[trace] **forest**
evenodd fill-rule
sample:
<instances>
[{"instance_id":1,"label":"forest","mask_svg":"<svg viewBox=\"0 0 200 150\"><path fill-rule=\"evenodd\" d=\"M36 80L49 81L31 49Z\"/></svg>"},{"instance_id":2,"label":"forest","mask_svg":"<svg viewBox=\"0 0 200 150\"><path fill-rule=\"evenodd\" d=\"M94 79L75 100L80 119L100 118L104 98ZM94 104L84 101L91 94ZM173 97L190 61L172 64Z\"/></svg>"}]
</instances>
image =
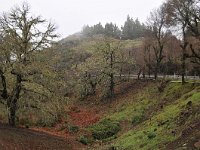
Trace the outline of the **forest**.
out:
<instances>
[{"instance_id":1,"label":"forest","mask_svg":"<svg viewBox=\"0 0 200 150\"><path fill-rule=\"evenodd\" d=\"M122 27L118 27L116 23L110 22L104 25L100 22L94 25L85 25L80 31L60 40L56 25L40 16L33 15L29 5L26 1L22 5L14 7L0 15L0 149L20 149L53 149L80 150L84 149L119 150L147 150L160 149L167 150L184 149L188 150L200 148L200 59L200 0L166 0L159 8L153 9L144 23L128 15Z\"/></svg>"}]
</instances>

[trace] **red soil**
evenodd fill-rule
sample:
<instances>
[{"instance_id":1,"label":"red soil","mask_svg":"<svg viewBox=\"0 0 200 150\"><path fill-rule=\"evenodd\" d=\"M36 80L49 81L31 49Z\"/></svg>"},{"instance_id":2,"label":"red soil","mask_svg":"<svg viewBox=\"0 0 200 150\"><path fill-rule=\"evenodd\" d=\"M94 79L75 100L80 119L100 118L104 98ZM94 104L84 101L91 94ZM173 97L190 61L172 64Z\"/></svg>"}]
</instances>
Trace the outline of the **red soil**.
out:
<instances>
[{"instance_id":1,"label":"red soil","mask_svg":"<svg viewBox=\"0 0 200 150\"><path fill-rule=\"evenodd\" d=\"M93 109L88 110L83 108L73 107L71 107L71 111L69 112L68 113L70 117L70 119L72 123L73 124L80 127L87 127L99 121L100 119L100 115L99 115L97 110Z\"/></svg>"}]
</instances>

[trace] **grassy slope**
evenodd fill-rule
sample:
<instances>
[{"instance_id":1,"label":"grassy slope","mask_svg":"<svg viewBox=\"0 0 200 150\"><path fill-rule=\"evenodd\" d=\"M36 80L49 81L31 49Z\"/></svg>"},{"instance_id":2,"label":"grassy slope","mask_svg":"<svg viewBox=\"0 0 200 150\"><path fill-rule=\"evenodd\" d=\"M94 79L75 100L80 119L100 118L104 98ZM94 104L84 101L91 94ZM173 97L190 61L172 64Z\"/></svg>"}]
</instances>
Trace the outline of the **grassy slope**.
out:
<instances>
[{"instance_id":1,"label":"grassy slope","mask_svg":"<svg viewBox=\"0 0 200 150\"><path fill-rule=\"evenodd\" d=\"M116 109L105 117L112 120L120 122L122 127L122 131L118 134L116 139L112 141L112 145L113 145L119 149L125 149L132 150L139 149L143 150L156 149L165 149L168 144L173 141L177 139L182 135L182 131L186 129L190 125L200 118L200 112L198 109L200 105L200 86L194 85L189 83L182 86L181 83L168 83L164 91L160 93L158 91L155 83L146 87L141 90L136 94L131 94L131 92L124 97L121 102L125 101L125 103L118 105ZM135 118L139 118L139 120L135 121ZM124 125L123 122L127 122Z\"/></svg>"},{"instance_id":2,"label":"grassy slope","mask_svg":"<svg viewBox=\"0 0 200 150\"><path fill-rule=\"evenodd\" d=\"M96 45L99 41L101 39L95 38L87 38L89 39L79 40L78 39L79 44L72 48L78 51L79 52L80 52L84 51L89 53L93 53L96 47ZM140 47L142 44L142 39L137 39L133 40L122 40L121 43L124 47L124 49L130 49L134 47Z\"/></svg>"}]
</instances>

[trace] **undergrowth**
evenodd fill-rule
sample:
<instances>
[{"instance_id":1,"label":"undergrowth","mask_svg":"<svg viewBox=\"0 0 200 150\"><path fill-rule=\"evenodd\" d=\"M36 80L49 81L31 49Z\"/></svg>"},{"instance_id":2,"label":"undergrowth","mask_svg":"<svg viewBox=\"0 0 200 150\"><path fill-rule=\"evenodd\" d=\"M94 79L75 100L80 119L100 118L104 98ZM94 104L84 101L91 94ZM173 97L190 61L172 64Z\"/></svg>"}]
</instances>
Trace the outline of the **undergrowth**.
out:
<instances>
[{"instance_id":1,"label":"undergrowth","mask_svg":"<svg viewBox=\"0 0 200 150\"><path fill-rule=\"evenodd\" d=\"M99 122L89 127L89 131L93 132L92 133L93 138L99 140L103 140L111 137L115 135L120 131L120 127L119 122L110 120L111 119L105 119L103 120L102 120Z\"/></svg>"}]
</instances>

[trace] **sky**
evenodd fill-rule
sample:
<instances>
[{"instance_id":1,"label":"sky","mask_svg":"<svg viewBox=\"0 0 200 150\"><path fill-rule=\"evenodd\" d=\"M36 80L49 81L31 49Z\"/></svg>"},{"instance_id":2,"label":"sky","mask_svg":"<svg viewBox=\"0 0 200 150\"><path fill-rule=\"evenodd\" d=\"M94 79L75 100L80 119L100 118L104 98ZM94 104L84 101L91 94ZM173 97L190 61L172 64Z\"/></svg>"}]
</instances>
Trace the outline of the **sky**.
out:
<instances>
[{"instance_id":1,"label":"sky","mask_svg":"<svg viewBox=\"0 0 200 150\"><path fill-rule=\"evenodd\" d=\"M0 0L0 13L9 11L13 6L22 4L25 1L29 4L31 8L31 12L35 15L41 15L42 17L55 23L58 28L57 31L61 36L63 38L67 36L80 31L84 25L92 25L96 24L100 22L103 24L112 22L117 24L120 28L124 23L128 14L134 19L138 18L141 22L145 22L146 19L152 10L160 6L164 0L4 0Z\"/></svg>"}]
</instances>

